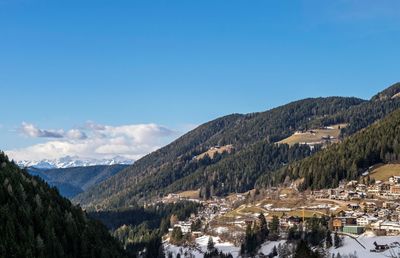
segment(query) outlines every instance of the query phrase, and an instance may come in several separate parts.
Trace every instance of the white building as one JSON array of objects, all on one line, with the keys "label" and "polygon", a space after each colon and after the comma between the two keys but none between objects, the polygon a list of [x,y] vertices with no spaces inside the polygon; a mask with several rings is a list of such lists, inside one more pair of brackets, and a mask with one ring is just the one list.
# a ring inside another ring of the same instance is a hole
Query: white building
[{"label": "white building", "polygon": [[378,217],[382,218],[388,216],[390,213],[390,211],[386,209],[380,209],[378,212]]},{"label": "white building", "polygon": [[174,228],[177,227],[181,228],[182,233],[184,234],[191,233],[191,223],[185,222],[181,222],[181,221],[174,225]]},{"label": "white building", "polygon": [[400,232],[400,224],[396,222],[385,221],[381,223],[380,222],[379,229],[384,230],[386,230],[387,235],[398,235]]},{"label": "white building", "polygon": [[358,226],[366,226],[370,224],[378,221],[378,219],[374,217],[368,216],[364,216],[357,218],[357,220],[356,221]]},{"label": "white building", "polygon": [[400,184],[400,176],[393,176],[389,178],[389,182],[392,184]]}]

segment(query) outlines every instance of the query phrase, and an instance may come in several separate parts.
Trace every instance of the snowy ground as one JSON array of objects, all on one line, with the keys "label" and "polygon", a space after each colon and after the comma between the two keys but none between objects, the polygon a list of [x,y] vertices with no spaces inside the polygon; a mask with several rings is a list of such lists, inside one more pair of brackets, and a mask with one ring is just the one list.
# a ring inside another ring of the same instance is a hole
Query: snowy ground
[{"label": "snowy ground", "polygon": [[[357,239],[361,244],[365,246],[365,249],[355,240],[349,237],[345,237],[344,240],[343,246],[337,249],[331,248],[330,252],[335,254],[339,253],[342,255],[354,254],[355,251],[359,258],[365,258],[386,257],[392,257],[390,251],[388,250],[384,252],[380,253],[370,252],[370,250],[375,248],[373,243],[377,241],[377,244],[387,244],[389,245],[394,242],[400,242],[400,236],[381,236],[377,237],[370,234],[365,234],[358,237]],[[399,256],[393,256],[396,257],[400,257],[399,252],[400,254],[400,248],[392,248],[392,254],[394,253]]]},{"label": "snowy ground", "polygon": [[[391,252],[388,250],[380,253],[370,252],[371,249],[374,249],[374,241],[378,244],[387,244],[389,245],[395,242],[400,242],[400,236],[379,236],[379,237],[369,234],[365,234],[358,237],[357,239],[361,244],[365,246],[365,250],[356,240],[350,237],[344,237],[343,246],[337,249],[333,248],[330,249],[330,253],[335,255],[339,253],[342,255],[356,254],[358,258],[395,257],[400,257],[400,248],[392,248],[392,254],[396,254],[399,256],[391,256]],[[196,249],[192,249],[180,247],[168,244],[164,244],[165,253],[171,252],[175,258],[178,253],[181,253],[181,257],[203,258],[204,252],[206,253],[209,236],[204,236],[196,239],[197,247]],[[225,253],[231,253],[234,258],[239,257],[240,247],[235,247],[232,243],[226,242],[222,242],[219,237],[213,237],[213,240],[217,249]],[[279,241],[267,242],[262,245],[260,251],[261,252],[266,255],[270,253],[275,245],[277,248],[279,244],[285,243],[284,239]],[[192,256],[188,255],[192,253]]]},{"label": "snowy ground", "polygon": [[279,241],[268,241],[261,246],[260,251],[261,252],[265,255],[267,255],[271,253],[275,245],[277,248],[279,244],[283,244],[287,241],[285,240],[281,240]]},{"label": "snowy ground", "polygon": [[[164,247],[166,255],[170,252],[172,253],[174,258],[179,253],[181,253],[181,257],[185,257],[184,253],[188,253],[187,257],[203,258],[204,252],[207,252],[207,246],[209,238],[209,236],[203,236],[201,237],[196,239],[197,248],[196,249],[192,249],[180,247],[168,244],[164,244]],[[232,243],[226,242],[222,242],[220,238],[218,237],[213,237],[213,240],[215,244],[215,248],[225,253],[231,253],[234,258],[239,257],[240,247],[235,247]],[[194,255],[192,256],[188,255],[190,254]]]}]

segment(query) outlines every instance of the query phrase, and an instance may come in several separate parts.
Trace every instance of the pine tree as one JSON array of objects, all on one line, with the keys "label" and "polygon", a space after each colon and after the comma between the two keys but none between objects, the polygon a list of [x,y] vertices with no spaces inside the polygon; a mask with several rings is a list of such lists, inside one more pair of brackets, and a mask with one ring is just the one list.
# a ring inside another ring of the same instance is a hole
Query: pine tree
[{"label": "pine tree", "polygon": [[207,248],[208,251],[211,252],[215,249],[215,245],[212,237],[210,236],[208,241]]},{"label": "pine tree", "polygon": [[273,257],[274,257],[278,255],[277,247],[274,245],[274,246],[271,253]]},{"label": "pine tree", "polygon": [[273,233],[278,233],[279,225],[279,219],[278,217],[274,215],[270,224],[269,225],[269,230]]},{"label": "pine tree", "polygon": [[293,258],[319,258],[319,254],[312,251],[304,240],[301,240],[297,246],[295,253]]},{"label": "pine tree", "polygon": [[183,234],[181,228],[179,227],[175,227],[172,232],[171,235],[171,239],[173,243],[179,243],[181,242],[183,238]]},{"label": "pine tree", "polygon": [[326,248],[329,248],[333,246],[332,233],[329,229],[328,231],[327,229],[325,242],[326,244]]},{"label": "pine tree", "polygon": [[269,231],[266,219],[263,213],[259,213],[261,214],[258,216],[260,232],[259,233],[259,237],[262,242],[268,237]]}]

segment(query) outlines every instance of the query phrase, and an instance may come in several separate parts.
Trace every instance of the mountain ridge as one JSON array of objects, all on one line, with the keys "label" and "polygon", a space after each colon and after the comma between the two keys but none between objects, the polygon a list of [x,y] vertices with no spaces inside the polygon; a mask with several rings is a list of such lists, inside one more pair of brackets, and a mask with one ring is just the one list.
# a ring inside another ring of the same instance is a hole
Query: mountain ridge
[{"label": "mountain ridge", "polygon": [[118,164],[125,165],[130,165],[134,163],[134,160],[128,159],[121,156],[116,156],[110,159],[103,159],[85,158],[81,158],[77,156],[67,156],[55,159],[31,160],[24,160],[14,161],[22,168],[27,167],[31,167],[39,169],[49,169],[64,168],[81,167],[85,167],[101,165],[114,165]]},{"label": "mountain ridge", "polygon": [[[274,147],[275,143],[289,136],[298,130],[305,130],[343,123],[350,124],[341,130],[339,142],[378,121],[400,107],[400,98],[383,98],[367,100],[345,97],[328,97],[326,98],[309,98],[289,103],[285,105],[262,112],[246,114],[234,114],[215,119],[200,126],[168,145],[144,157],[131,166],[93,188],[77,196],[74,201],[88,208],[109,209],[127,207],[136,203],[159,197],[171,192],[197,189],[201,187],[211,187],[222,191],[215,191],[220,195],[228,194],[233,192],[250,190],[256,185],[258,177],[264,176],[269,177],[280,167],[284,167],[286,162],[294,162],[291,152]],[[218,154],[217,158],[194,161],[193,157],[206,151],[215,146],[233,145],[235,152]],[[395,84],[378,94],[396,94],[399,86]],[[236,167],[240,168],[233,177],[227,161],[234,162],[239,162]],[[271,154],[281,157],[282,163],[274,165],[274,158],[264,158]],[[267,162],[260,166],[255,163],[252,167],[245,164],[253,164],[256,158],[261,162]],[[275,184],[282,181],[270,180],[267,184]],[[294,151],[299,158],[300,149]],[[253,155],[241,155],[242,151]],[[270,152],[264,152],[266,147]]]},{"label": "mountain ridge", "polygon": [[[135,192],[148,181],[158,180],[162,174],[166,180],[163,184],[171,184],[183,176],[187,176],[199,169],[209,164],[196,163],[190,162],[193,157],[206,151],[210,148],[217,145],[221,146],[229,144],[233,145],[236,151],[247,148],[260,141],[265,141],[269,143],[283,139],[290,135],[299,128],[310,127],[314,121],[319,123],[325,115],[331,115],[355,105],[365,102],[365,100],[350,97],[329,97],[327,98],[310,98],[293,102],[264,112],[252,113],[244,115],[236,114],[221,117],[201,125],[170,144],[144,157],[131,166],[97,186],[77,196],[74,201],[86,207],[97,205],[108,207],[118,207],[129,206],[131,202],[147,197]],[[210,164],[213,164],[219,161],[213,159]],[[156,186],[154,194],[159,190]]]}]

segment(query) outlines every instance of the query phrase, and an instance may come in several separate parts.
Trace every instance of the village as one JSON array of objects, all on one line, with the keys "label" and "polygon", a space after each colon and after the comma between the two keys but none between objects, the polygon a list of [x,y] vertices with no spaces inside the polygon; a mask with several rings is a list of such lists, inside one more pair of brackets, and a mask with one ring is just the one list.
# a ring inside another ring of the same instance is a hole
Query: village
[{"label": "village", "polygon": [[[199,199],[194,195],[188,197],[185,193],[177,194],[170,194],[162,199],[162,202],[176,202],[184,200],[202,203],[202,208],[197,215],[193,214],[187,221],[177,221],[170,229],[170,235],[164,237],[171,250],[170,236],[176,228],[179,228],[183,235],[188,236],[184,246],[191,248],[197,252],[205,252],[206,240],[211,237],[227,251],[239,255],[240,245],[243,241],[247,226],[257,223],[259,214],[264,214],[268,223],[277,218],[279,222],[279,235],[277,239],[273,239],[277,245],[286,239],[291,228],[305,229],[308,219],[315,217],[320,218],[327,218],[329,229],[346,239],[348,245],[351,241],[355,241],[353,247],[372,255],[378,253],[386,254],[394,248],[399,249],[400,243],[396,241],[396,237],[400,236],[400,182],[400,176],[391,176],[386,180],[364,180],[368,177],[366,173],[361,181],[342,182],[336,189],[326,189],[315,191],[299,192],[294,185],[283,188],[270,188],[259,192],[255,190],[240,194],[233,194],[226,197],[213,197],[208,200]],[[269,241],[262,246],[263,251],[268,253],[274,247],[273,242]]]}]

